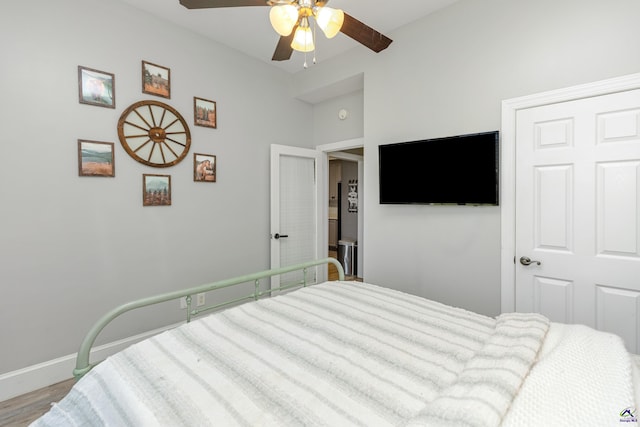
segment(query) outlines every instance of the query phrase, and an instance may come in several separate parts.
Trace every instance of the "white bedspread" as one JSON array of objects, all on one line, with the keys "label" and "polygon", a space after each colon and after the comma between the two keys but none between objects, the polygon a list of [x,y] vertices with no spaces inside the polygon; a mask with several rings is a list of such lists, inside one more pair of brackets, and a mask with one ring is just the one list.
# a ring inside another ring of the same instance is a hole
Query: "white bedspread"
[{"label": "white bedspread", "polygon": [[[627,406],[635,411],[630,358],[617,337],[587,329],[553,325],[550,332],[548,319],[536,314],[506,314],[494,319],[374,285],[351,282],[330,282],[233,308],[195,321],[137,344],[101,363],[76,384],[68,396],[32,425],[37,426],[107,425],[112,426],[351,426],[434,426],[561,425],[618,425]],[[575,411],[585,411],[574,424]]]},{"label": "white bedspread", "polygon": [[633,387],[639,384],[635,365],[625,348],[622,339],[616,335],[599,332],[582,325],[569,325],[553,323],[543,346],[539,362],[534,366],[505,419],[503,425],[508,426],[605,426],[638,425],[634,417],[620,415],[629,407],[634,415],[638,390]]}]

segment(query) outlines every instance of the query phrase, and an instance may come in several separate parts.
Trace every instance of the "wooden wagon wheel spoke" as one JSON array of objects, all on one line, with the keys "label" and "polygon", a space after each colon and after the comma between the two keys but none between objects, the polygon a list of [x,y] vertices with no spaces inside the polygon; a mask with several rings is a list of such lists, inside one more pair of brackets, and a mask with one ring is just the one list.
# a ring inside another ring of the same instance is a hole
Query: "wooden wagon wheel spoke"
[{"label": "wooden wagon wheel spoke", "polygon": [[[178,155],[166,142],[161,145],[160,146],[162,151],[162,147],[164,146],[167,149],[176,157],[180,156]],[[163,158],[164,156],[164,151],[163,153]]]},{"label": "wooden wagon wheel spoke", "polygon": [[163,127],[164,130],[165,128],[165,130],[169,128],[174,124],[180,120],[177,118],[168,125]]},{"label": "wooden wagon wheel spoke", "polygon": [[137,135],[131,134],[126,137],[130,138],[139,136],[143,136],[148,134],[148,129],[149,131],[150,127],[142,127],[135,123],[127,121],[125,121],[126,124],[141,130],[142,130],[146,132],[143,134]]},{"label": "wooden wagon wheel spoke", "polygon": [[185,146],[185,144],[181,142],[171,138],[167,137],[166,140],[168,140],[176,144],[181,146]]},{"label": "wooden wagon wheel spoke", "polygon": [[138,128],[143,129],[147,130],[153,127],[148,121],[146,117],[141,114],[141,112],[136,109],[134,109],[135,114],[146,124],[146,128],[139,126],[136,127],[140,127]]},{"label": "wooden wagon wheel spoke", "polygon": [[151,139],[147,139],[145,142],[135,149],[133,150],[135,154],[137,152],[144,147],[150,142],[151,142]]},{"label": "wooden wagon wheel spoke", "polygon": [[162,143],[154,143],[154,144],[150,152],[147,160],[150,162],[153,156],[153,153],[156,149],[157,148],[160,153],[161,157],[162,157],[162,161],[166,163],[166,160],[164,152],[162,147]]}]

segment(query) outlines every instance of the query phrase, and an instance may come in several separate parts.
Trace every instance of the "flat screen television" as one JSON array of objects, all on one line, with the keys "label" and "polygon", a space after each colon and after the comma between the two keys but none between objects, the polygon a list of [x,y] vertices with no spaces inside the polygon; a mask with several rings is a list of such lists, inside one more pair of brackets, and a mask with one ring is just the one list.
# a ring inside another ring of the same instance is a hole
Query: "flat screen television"
[{"label": "flat screen television", "polygon": [[499,202],[499,131],[488,132],[406,142],[379,145],[379,199],[381,204],[444,204],[467,205],[488,205],[497,206]]}]

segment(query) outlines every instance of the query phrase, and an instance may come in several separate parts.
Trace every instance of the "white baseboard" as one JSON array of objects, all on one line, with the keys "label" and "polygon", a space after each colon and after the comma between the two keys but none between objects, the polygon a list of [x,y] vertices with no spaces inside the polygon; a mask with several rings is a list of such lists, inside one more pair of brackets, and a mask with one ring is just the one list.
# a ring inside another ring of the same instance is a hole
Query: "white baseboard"
[{"label": "white baseboard", "polygon": [[[71,378],[75,367],[76,353],[65,356],[27,367],[0,375],[0,402]],[[116,353],[137,342],[180,325],[184,323],[178,323],[123,339],[96,347],[91,352],[91,362],[103,360],[107,357]]]}]

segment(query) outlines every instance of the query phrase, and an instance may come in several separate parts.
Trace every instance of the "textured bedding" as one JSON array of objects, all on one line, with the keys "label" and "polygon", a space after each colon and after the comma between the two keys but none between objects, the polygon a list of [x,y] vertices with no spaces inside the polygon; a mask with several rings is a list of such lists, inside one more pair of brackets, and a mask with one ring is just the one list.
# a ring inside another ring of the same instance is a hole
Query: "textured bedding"
[{"label": "textured bedding", "polygon": [[[33,426],[107,425],[112,426],[323,426],[390,426],[619,425],[624,408],[634,408],[631,360],[617,337],[585,328],[576,334],[571,328],[562,329],[540,315],[511,313],[492,318],[381,287],[355,282],[329,282],[282,295],[228,309],[140,342],[102,362],[78,382],[69,394]],[[572,423],[572,410],[591,405],[582,416],[586,423]],[[590,388],[599,388],[592,397]]]}]

